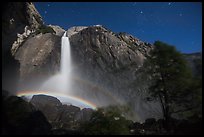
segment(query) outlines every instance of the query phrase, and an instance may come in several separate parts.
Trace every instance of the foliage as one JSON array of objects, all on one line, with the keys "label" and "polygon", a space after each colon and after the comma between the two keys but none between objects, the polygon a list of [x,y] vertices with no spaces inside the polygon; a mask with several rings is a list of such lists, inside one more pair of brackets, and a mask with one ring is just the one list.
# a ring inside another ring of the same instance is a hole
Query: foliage
[{"label": "foliage", "polygon": [[154,99],[158,99],[160,101],[162,108],[163,112],[163,116],[167,123],[172,114],[177,113],[188,111],[193,109],[201,102],[195,98],[200,98],[199,92],[201,94],[200,90],[202,85],[197,81],[193,78],[189,67],[187,67],[187,63],[181,53],[176,50],[175,47],[159,41],[154,42],[154,50],[150,51],[150,55],[145,63],[145,66],[148,66],[147,71],[151,76],[154,81],[151,85],[149,89],[150,94]]},{"label": "foliage", "polygon": [[119,135],[130,134],[128,126],[130,125],[130,121],[127,120],[122,116],[120,111],[117,107],[113,106],[111,106],[104,108],[100,108],[92,114],[90,121],[83,123],[81,128],[85,134],[92,135]]},{"label": "foliage", "polygon": [[41,25],[36,31],[35,33],[36,35],[40,33],[44,34],[47,33],[55,33],[56,35],[56,33],[53,29],[52,27],[44,25]]}]

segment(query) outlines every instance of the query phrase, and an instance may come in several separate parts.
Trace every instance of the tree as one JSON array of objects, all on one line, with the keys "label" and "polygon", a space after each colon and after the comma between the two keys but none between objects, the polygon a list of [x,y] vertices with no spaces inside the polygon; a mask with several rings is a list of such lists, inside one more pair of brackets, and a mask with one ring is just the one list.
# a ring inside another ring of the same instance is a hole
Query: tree
[{"label": "tree", "polygon": [[81,129],[84,134],[93,135],[126,135],[130,134],[129,129],[130,121],[125,119],[126,118],[122,116],[120,110],[115,106],[110,106],[103,108],[99,108],[98,110],[93,113],[90,120],[82,124],[81,125]]},{"label": "tree", "polygon": [[150,52],[150,56],[148,56],[146,61],[144,65],[146,66],[147,70],[147,72],[152,75],[151,76],[153,81],[150,86],[149,89],[150,96],[160,101],[166,128],[168,129],[169,119],[170,119],[172,114],[191,110],[197,106],[193,106],[191,101],[194,99],[196,93],[194,88],[198,88],[200,87],[196,85],[191,73],[190,68],[188,68],[187,63],[181,53],[176,50],[175,47],[159,41],[154,42],[154,49]]}]

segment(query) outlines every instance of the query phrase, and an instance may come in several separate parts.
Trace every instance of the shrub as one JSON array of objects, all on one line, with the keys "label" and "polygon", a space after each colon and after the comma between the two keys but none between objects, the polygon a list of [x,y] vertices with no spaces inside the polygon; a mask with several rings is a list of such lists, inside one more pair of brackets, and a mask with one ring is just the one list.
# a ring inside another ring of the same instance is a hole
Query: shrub
[{"label": "shrub", "polygon": [[37,29],[35,33],[36,35],[40,33],[44,34],[46,33],[50,33],[54,34],[52,33],[56,34],[56,32],[52,29],[54,28],[44,25],[41,26]]},{"label": "shrub", "polygon": [[81,131],[82,129],[84,133],[90,135],[126,135],[130,134],[129,129],[130,122],[123,117],[121,116],[121,112],[116,108],[111,107],[109,108],[101,108],[96,111],[92,114],[91,120],[87,122],[82,124]]}]

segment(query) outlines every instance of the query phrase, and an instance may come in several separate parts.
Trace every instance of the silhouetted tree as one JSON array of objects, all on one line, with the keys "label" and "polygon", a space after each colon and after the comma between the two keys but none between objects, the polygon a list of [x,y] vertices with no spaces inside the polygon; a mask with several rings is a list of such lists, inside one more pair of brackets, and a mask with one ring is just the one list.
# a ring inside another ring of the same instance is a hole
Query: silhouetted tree
[{"label": "silhouetted tree", "polygon": [[154,42],[154,48],[151,52],[150,50],[150,54],[144,65],[148,68],[146,68],[153,80],[149,89],[149,90],[151,97],[160,101],[163,113],[163,117],[165,121],[165,125],[168,130],[169,120],[171,117],[171,115],[177,113],[191,110],[197,107],[198,101],[197,103],[196,98],[199,98],[198,93],[200,91],[200,87],[201,87],[198,82],[193,79],[190,69],[187,66],[187,64],[184,58],[181,53],[176,50],[175,47],[159,41]]}]

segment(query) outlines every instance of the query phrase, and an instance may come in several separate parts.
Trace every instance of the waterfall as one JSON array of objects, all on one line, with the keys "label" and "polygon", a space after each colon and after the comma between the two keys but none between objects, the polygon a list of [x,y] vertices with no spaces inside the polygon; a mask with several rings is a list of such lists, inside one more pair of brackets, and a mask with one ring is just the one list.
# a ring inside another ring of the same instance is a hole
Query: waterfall
[{"label": "waterfall", "polygon": [[70,73],[71,69],[71,57],[70,44],[69,39],[70,38],[66,37],[66,31],[62,37],[61,42],[61,47],[62,45],[61,50],[61,72],[59,72],[65,75],[68,75]]},{"label": "waterfall", "polygon": [[61,60],[60,73],[62,80],[61,79],[62,84],[61,82],[62,85],[61,85],[63,89],[63,91],[67,91],[70,90],[71,74],[71,55],[70,44],[69,39],[66,35],[67,33],[65,30],[65,32],[61,39]]},{"label": "waterfall", "polygon": [[50,78],[44,83],[43,84],[40,89],[43,90],[54,92],[63,93],[69,94],[71,91],[71,76],[72,78],[71,71],[71,54],[69,38],[65,35],[67,34],[66,30],[61,39],[61,51],[60,72]]},{"label": "waterfall", "polygon": [[40,93],[49,95],[53,95],[59,99],[60,99],[63,104],[63,101],[66,105],[66,103],[75,105],[76,106],[83,108],[90,108],[95,109],[96,107],[96,105],[86,100],[85,100],[79,96],[73,96],[74,85],[73,87],[72,82],[73,84],[72,79],[73,75],[72,72],[71,53],[69,38],[66,36],[67,32],[65,32],[62,37],[61,40],[61,53],[60,70],[57,74],[51,77],[43,83],[39,90]]}]

